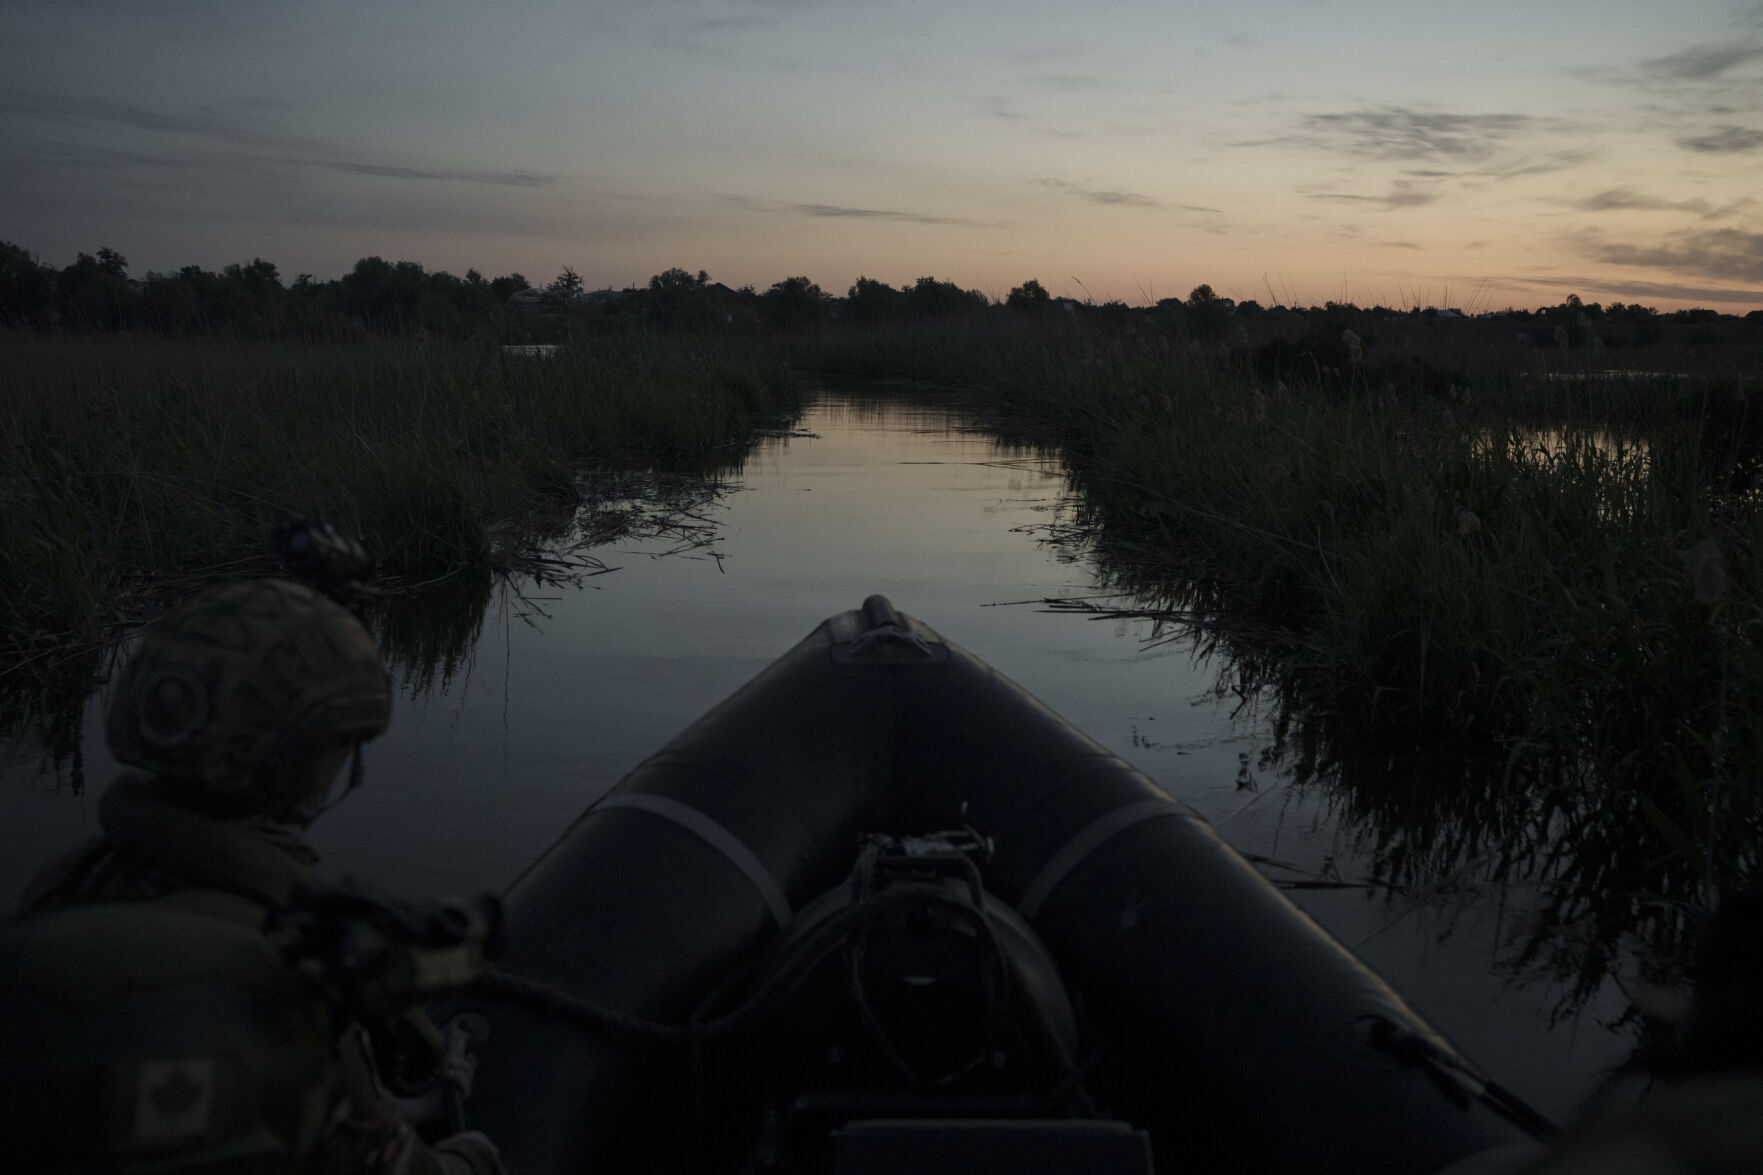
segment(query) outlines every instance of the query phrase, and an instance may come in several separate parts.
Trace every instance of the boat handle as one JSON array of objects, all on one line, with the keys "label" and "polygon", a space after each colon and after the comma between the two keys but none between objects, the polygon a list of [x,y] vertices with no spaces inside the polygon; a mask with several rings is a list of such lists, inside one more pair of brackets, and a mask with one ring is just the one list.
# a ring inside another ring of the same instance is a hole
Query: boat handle
[{"label": "boat handle", "polygon": [[755,853],[729,829],[699,809],[676,799],[649,793],[632,792],[606,796],[592,808],[593,812],[611,809],[633,809],[663,818],[692,833],[710,845],[749,880],[759,893],[779,928],[788,924],[792,913],[790,905],[776,879]]},{"label": "boat handle", "polygon": [[1025,918],[1034,919],[1049,896],[1068,874],[1092,854],[1102,843],[1118,833],[1146,820],[1165,815],[1187,815],[1187,810],[1168,798],[1138,801],[1115,808],[1096,819],[1070,838],[1047,860],[1027,887],[1016,907]]}]

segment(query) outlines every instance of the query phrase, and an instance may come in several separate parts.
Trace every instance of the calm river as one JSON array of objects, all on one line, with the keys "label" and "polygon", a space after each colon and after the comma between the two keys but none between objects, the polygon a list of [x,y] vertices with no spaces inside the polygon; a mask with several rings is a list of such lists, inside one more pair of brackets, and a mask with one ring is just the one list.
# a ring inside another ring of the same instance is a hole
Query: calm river
[{"label": "calm river", "polygon": [[[1274,771],[1257,771],[1252,791],[1238,777],[1272,739],[1267,718],[1212,695],[1215,672],[1182,640],[1149,647],[1151,623],[1045,613],[1036,601],[1095,594],[1094,569],[1039,539],[1064,502],[1065,474],[1056,459],[1003,446],[967,424],[956,403],[824,392],[789,436],[765,442],[700,514],[710,526],[696,547],[674,536],[613,542],[592,552],[613,570],[562,588],[500,589],[452,674],[408,675],[389,733],[368,749],[366,785],[314,827],[328,866],[412,895],[502,888],[583,808],[651,752],[832,614],[876,591],[987,660],[1210,818],[1235,847],[1297,867],[1275,875],[1361,877],[1365,859],[1332,819],[1323,788],[1300,789]],[[1504,1083],[1551,1114],[1566,1115],[1628,1051],[1628,1040],[1604,1027],[1626,1004],[1608,981],[1578,1014],[1551,1024],[1560,993],[1551,983],[1514,974],[1509,946],[1530,894],[1475,883],[1395,896],[1379,889],[1302,889],[1291,896]],[[10,903],[43,856],[93,830],[94,799],[114,768],[103,747],[100,692],[83,717],[84,769],[93,786],[79,793],[34,744],[0,746],[0,898]]]}]

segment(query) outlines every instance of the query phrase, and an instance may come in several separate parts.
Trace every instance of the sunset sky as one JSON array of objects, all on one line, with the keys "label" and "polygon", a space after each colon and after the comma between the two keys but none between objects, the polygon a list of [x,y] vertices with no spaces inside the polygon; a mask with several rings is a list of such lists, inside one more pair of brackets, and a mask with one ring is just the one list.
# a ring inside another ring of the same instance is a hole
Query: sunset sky
[{"label": "sunset sky", "polygon": [[365,254],[546,281],[569,264],[593,287],[634,285],[675,264],[738,287],[804,274],[840,294],[861,274],[899,285],[928,273],[998,297],[1030,277],[1059,295],[1143,303],[1209,283],[1229,297],[1307,304],[1333,299],[1482,310],[1555,304],[1567,296],[1742,312],[1763,306],[1763,5],[1695,0],[1265,3],[817,0],[471,3],[0,0],[0,236],[58,267],[103,245],[127,255],[133,273],[268,258],[292,276],[337,277]]}]

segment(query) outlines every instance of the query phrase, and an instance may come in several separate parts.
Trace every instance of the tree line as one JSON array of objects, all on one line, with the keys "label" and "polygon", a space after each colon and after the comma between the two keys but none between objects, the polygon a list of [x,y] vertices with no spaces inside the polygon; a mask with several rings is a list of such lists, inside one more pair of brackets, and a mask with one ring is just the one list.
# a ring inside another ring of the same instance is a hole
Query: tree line
[{"label": "tree line", "polygon": [[[842,297],[828,292],[804,275],[789,276],[762,291],[714,282],[704,270],[666,269],[639,287],[590,291],[568,266],[540,287],[517,272],[488,279],[473,268],[460,277],[413,262],[364,257],[340,278],[322,282],[305,273],[286,282],[275,264],[260,258],[211,271],[192,266],[132,279],[125,256],[106,246],[58,270],[16,245],[0,240],[0,327],[73,331],[146,330],[166,335],[321,340],[404,337],[532,342],[561,341],[576,334],[636,330],[804,329],[835,320],[860,325],[1005,313],[1031,315],[1059,310],[1104,324],[1129,325],[1143,321],[1199,339],[1223,339],[1236,327],[1300,319],[1336,334],[1345,326],[1394,319],[1431,320],[1463,316],[1451,309],[1365,307],[1342,301],[1305,309],[1234,301],[1202,283],[1185,298],[1166,298],[1146,307],[1056,298],[1037,280],[1027,280],[996,302],[982,292],[929,276],[899,287],[861,275]],[[1480,316],[1516,319],[1542,345],[1582,346],[1601,336],[1645,345],[1670,323],[1707,324],[1735,321],[1710,310],[1681,310],[1665,315],[1638,304],[1586,304],[1576,294],[1557,306]],[[1763,310],[1746,317],[1763,323]]]},{"label": "tree line", "polygon": [[[487,279],[474,268],[461,277],[414,263],[366,256],[340,278],[322,282],[305,273],[286,282],[275,264],[260,258],[211,271],[194,266],[132,278],[126,257],[109,247],[78,255],[72,264],[56,270],[15,244],[0,240],[0,327],[73,331],[147,330],[167,335],[332,340],[367,337],[489,338],[505,342],[551,341],[579,329],[705,330],[752,324],[795,329],[841,316],[857,321],[946,317],[983,312],[992,306],[985,293],[927,276],[901,289],[862,276],[843,299],[831,296],[805,276],[790,276],[762,292],[712,282],[706,272],[672,268],[652,276],[645,287],[588,292],[576,271],[566,266],[551,282],[537,287],[519,272]],[[1037,282],[1012,293],[1012,304],[1051,302]]]}]

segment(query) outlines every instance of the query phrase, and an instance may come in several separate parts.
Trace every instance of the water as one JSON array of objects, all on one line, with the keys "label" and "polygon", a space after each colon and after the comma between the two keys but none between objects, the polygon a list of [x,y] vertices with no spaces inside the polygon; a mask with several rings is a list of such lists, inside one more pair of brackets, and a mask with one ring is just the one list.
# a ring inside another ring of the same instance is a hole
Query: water
[{"label": "water", "polygon": [[[1061,509],[1065,474],[1055,458],[1002,445],[970,427],[952,402],[879,400],[827,391],[789,436],[764,443],[722,495],[697,510],[708,526],[695,546],[674,534],[620,541],[592,552],[613,570],[570,587],[502,589],[491,599],[473,643],[453,674],[406,681],[389,733],[369,747],[367,783],[312,830],[330,869],[361,874],[402,893],[467,892],[504,887],[581,810],[633,766],[832,614],[877,591],[987,660],[1210,818],[1237,848],[1295,866],[1277,876],[1363,876],[1367,860],[1341,832],[1321,789],[1297,789],[1286,775],[1258,766],[1273,737],[1262,711],[1215,695],[1216,666],[1196,663],[1188,641],[1161,641],[1150,622],[1047,614],[1033,601],[1095,594],[1095,570],[1040,538]],[[1507,1085],[1550,1113],[1566,1115],[1628,1050],[1627,1040],[1603,1028],[1626,1004],[1609,981],[1567,1022],[1550,1026],[1560,993],[1551,983],[1508,976],[1509,942],[1532,896],[1516,888],[1446,884],[1397,897],[1379,889],[1297,890],[1299,903],[1396,986],[1430,1020]],[[103,748],[100,703],[84,715],[84,767],[94,786],[78,795],[32,745],[10,744],[0,758],[0,898],[10,903],[47,853],[94,830],[94,799],[114,768]]]}]

